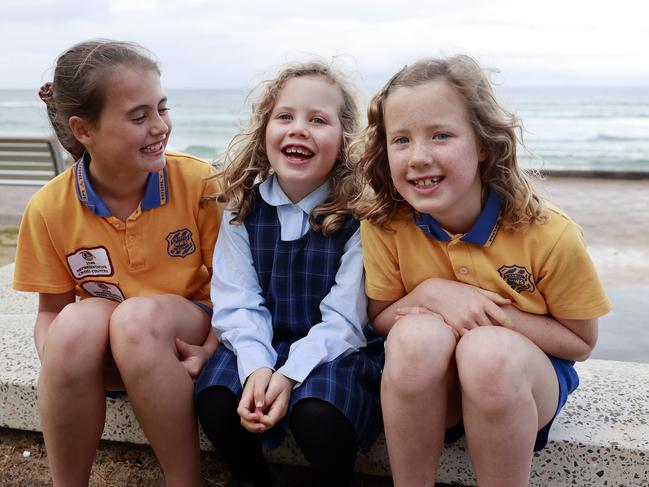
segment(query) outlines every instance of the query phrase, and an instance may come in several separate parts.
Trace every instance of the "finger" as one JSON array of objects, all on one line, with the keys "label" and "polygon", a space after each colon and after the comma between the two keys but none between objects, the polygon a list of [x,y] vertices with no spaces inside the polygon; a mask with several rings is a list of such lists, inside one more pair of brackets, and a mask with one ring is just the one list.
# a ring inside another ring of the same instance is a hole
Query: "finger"
[{"label": "finger", "polygon": [[513,323],[511,319],[504,309],[496,304],[491,305],[486,307],[485,311],[489,318],[491,322],[504,327],[507,328],[513,329]]},{"label": "finger", "polygon": [[396,313],[398,315],[404,316],[408,314],[414,314],[418,312],[418,307],[400,307],[402,308],[397,308]]},{"label": "finger", "polygon": [[175,341],[176,349],[180,357],[184,357],[188,355],[189,353],[189,345],[181,339],[177,337],[176,336]]},{"label": "finger", "polygon": [[268,386],[268,382],[264,380],[256,380],[253,384],[253,389],[254,405],[255,409],[259,410],[263,410],[267,404],[265,400],[266,390]]},{"label": "finger", "polygon": [[[480,327],[485,326],[494,326],[493,322],[487,314],[485,309],[485,312],[477,319],[476,320],[476,325]],[[498,306],[494,304],[494,306],[498,307]]]},{"label": "finger", "polygon": [[242,417],[241,422],[242,426],[247,430],[253,433],[261,433],[265,431],[267,429],[265,425],[261,423],[254,421],[250,421],[244,420]]},{"label": "finger", "polygon": [[254,407],[252,407],[252,386],[248,383],[246,383],[245,387],[244,387],[239,405],[237,409],[238,414],[243,418],[251,419],[251,414],[254,414]]},{"label": "finger", "polygon": [[444,323],[452,332],[455,337],[456,340],[460,338],[460,334],[459,331],[452,326],[445,323]]},{"label": "finger", "polygon": [[266,415],[260,418],[260,422],[270,428],[277,424],[286,414],[287,410],[287,400],[284,395],[280,395],[273,403],[269,409]]},{"label": "finger", "polygon": [[478,291],[493,302],[498,305],[504,305],[511,304],[511,300],[500,295],[494,292],[478,288]]}]

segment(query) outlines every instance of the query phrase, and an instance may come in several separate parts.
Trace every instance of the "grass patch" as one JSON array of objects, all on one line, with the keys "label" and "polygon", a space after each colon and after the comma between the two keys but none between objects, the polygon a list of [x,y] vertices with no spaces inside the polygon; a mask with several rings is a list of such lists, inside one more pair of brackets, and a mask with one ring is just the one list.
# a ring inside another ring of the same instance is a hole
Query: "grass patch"
[{"label": "grass patch", "polygon": [[16,245],[18,233],[18,227],[0,227],[0,246],[5,247],[15,247]]}]

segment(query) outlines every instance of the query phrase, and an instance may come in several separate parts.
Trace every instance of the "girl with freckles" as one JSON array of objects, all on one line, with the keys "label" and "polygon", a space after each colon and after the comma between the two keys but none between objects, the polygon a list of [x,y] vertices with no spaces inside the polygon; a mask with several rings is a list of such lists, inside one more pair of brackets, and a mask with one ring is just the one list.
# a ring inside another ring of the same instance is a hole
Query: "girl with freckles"
[{"label": "girl with freckles", "polygon": [[443,59],[424,59],[399,71],[370,102],[367,126],[352,149],[360,178],[369,190],[356,202],[361,225],[369,314],[378,332],[387,336],[381,398],[390,462],[396,486],[434,486],[443,441],[453,441],[465,434],[471,459],[480,487],[527,486],[533,452],[544,447],[553,420],[579,382],[573,361],[587,359],[597,340],[597,319],[611,308],[585,247],[581,230],[568,216],[537,195],[527,174],[516,165],[517,119],[498,104],[486,74],[472,58],[462,55]]}]

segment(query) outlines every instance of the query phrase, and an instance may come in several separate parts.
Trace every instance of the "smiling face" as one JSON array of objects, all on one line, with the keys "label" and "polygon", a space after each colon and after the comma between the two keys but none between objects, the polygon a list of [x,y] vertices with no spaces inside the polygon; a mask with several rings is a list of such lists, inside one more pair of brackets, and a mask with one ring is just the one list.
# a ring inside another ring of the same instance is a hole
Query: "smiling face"
[{"label": "smiling face", "polygon": [[338,86],[321,77],[296,77],[288,79],[280,92],[269,118],[265,131],[266,153],[270,164],[276,174],[279,183],[286,195],[295,203],[301,200],[325,182],[338,157],[342,143],[342,127],[339,115],[343,102],[342,92]]},{"label": "smiling face", "polygon": [[106,81],[105,105],[97,122],[88,126],[87,139],[82,141],[91,156],[91,173],[104,175],[115,174],[130,176],[136,173],[144,173],[157,172],[165,166],[164,152],[172,127],[166,106],[167,100],[162,91],[159,74],[155,70],[120,66],[114,70]]},{"label": "smiling face", "polygon": [[464,233],[469,230],[480,214],[482,185],[480,180],[479,163],[485,158],[470,122],[465,102],[458,93],[447,81],[440,79],[412,87],[399,87],[389,94],[385,102],[384,115],[388,158],[392,180],[398,192],[417,211],[429,214],[451,233]]}]

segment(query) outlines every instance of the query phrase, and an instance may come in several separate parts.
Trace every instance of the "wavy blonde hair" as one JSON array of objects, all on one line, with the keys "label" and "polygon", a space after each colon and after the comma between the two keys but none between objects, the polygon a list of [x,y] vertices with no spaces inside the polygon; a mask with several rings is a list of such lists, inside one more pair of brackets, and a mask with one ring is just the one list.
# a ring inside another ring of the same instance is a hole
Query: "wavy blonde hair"
[{"label": "wavy blonde hair", "polygon": [[393,91],[400,87],[413,87],[436,80],[444,80],[454,88],[465,101],[471,124],[481,147],[486,151],[487,157],[479,166],[482,185],[494,188],[503,198],[501,224],[507,228],[521,228],[533,222],[542,222],[548,219],[543,200],[535,191],[532,184],[535,174],[521,169],[517,163],[516,145],[518,140],[522,140],[522,125],[515,115],[504,108],[497,101],[487,74],[474,59],[466,55],[458,55],[440,59],[424,59],[404,68],[394,75],[382,89],[372,98],[368,110],[368,125],[350,145],[350,159],[354,165],[359,184],[365,188],[353,203],[356,215],[384,227],[405,208],[409,207],[398,194],[391,178],[387,153],[384,113],[386,100]]},{"label": "wavy blonde hair", "polygon": [[340,89],[343,99],[339,114],[343,132],[341,148],[336,161],[329,174],[330,191],[326,200],[314,208],[309,219],[311,228],[326,235],[330,235],[339,229],[351,212],[349,204],[350,196],[354,191],[355,179],[346,158],[349,145],[358,128],[358,110],[350,87],[330,66],[318,61],[304,63],[297,63],[286,66],[274,79],[261,83],[261,92],[252,106],[252,113],[247,127],[233,138],[220,162],[223,167],[216,177],[221,178],[224,190],[217,197],[219,201],[227,203],[227,207],[235,215],[231,222],[241,224],[250,213],[255,199],[254,185],[266,179],[273,173],[267,156],[265,134],[270,115],[283,88],[290,79],[303,77],[322,78]]}]

